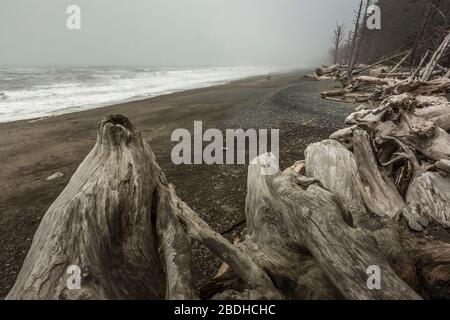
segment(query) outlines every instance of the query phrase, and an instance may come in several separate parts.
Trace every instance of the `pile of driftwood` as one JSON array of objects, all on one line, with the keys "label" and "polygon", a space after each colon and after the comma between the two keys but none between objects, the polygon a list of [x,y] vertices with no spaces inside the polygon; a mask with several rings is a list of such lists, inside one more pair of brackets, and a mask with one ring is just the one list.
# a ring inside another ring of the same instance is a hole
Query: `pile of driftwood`
[{"label": "pile of driftwood", "polygon": [[[272,176],[261,175],[261,168],[274,165],[273,157],[267,154],[259,157],[249,166],[246,205],[246,228],[240,240],[232,243],[211,228],[185,203],[179,198],[157,163],[149,146],[126,118],[119,115],[110,116],[100,123],[96,145],[79,167],[62,193],[47,211],[35,235],[29,252],[8,299],[175,299],[213,298],[218,299],[410,299],[450,297],[450,244],[424,232],[412,232],[406,225],[417,231],[436,225],[446,227],[450,226],[450,178],[450,151],[447,132],[450,122],[432,112],[450,106],[406,94],[386,99],[378,109],[358,111],[347,119],[352,127],[336,132],[330,139],[310,145],[305,152],[306,159]],[[191,241],[200,241],[223,261],[222,272],[198,293],[193,284],[191,260]],[[69,289],[67,283],[71,275],[66,272],[72,264],[81,267],[81,289]],[[379,288],[368,285],[370,272],[374,266],[380,271]]]},{"label": "pile of driftwood", "polygon": [[[358,68],[350,75],[341,73],[341,66],[318,69],[313,78],[333,77],[347,83],[339,93],[324,93],[323,97],[344,100],[382,101],[379,106],[362,106],[346,120],[349,127],[335,133],[327,140],[310,145],[305,152],[305,159],[274,175],[261,175],[262,169],[274,165],[273,154],[260,155],[249,167],[245,214],[246,228],[238,239],[232,243],[212,229],[178,196],[160,168],[149,146],[127,118],[119,115],[107,117],[99,125],[96,145],[79,167],[64,190],[48,210],[41,222],[17,279],[7,299],[185,299],[205,298],[224,299],[397,299],[450,298],[450,134],[450,104],[445,97],[438,94],[447,92],[450,87],[449,71],[438,64],[440,48],[425,67],[420,66],[410,74],[401,69],[401,61],[392,69],[380,70],[379,64]],[[192,282],[191,241],[199,241],[223,261],[221,272],[198,292]],[[73,265],[80,267],[81,289],[70,288],[67,284],[71,276],[67,271]],[[372,270],[378,270],[377,286],[371,285]]]},{"label": "pile of driftwood", "polygon": [[[394,94],[409,93],[417,95],[439,95],[450,91],[450,68],[439,65],[440,59],[445,55],[450,45],[450,34],[448,34],[434,53],[430,55],[429,50],[423,57],[419,65],[413,68],[403,66],[411,54],[412,50],[399,53],[381,60],[370,65],[359,65],[350,68],[348,65],[343,65],[337,64],[316,69],[314,73],[306,75],[306,77],[315,80],[330,79],[338,80],[342,84],[342,88],[330,91],[322,92],[322,97],[331,100],[349,102],[368,102],[381,101]],[[394,65],[388,66],[387,63],[391,63],[396,60],[400,60]]]}]

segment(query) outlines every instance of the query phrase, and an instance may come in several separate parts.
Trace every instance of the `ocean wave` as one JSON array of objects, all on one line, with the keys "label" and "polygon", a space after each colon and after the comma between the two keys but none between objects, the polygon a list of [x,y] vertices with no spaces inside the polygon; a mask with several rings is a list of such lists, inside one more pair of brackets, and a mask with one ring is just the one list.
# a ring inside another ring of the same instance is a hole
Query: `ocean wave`
[{"label": "ocean wave", "polygon": [[36,69],[7,70],[7,72],[0,70],[0,77],[11,77],[14,73],[14,79],[5,83],[0,82],[0,109],[0,122],[5,122],[42,117],[91,109],[103,106],[134,100],[142,99],[189,89],[211,86],[254,75],[265,74],[274,70],[266,68],[185,68],[181,69],[141,68],[130,69],[120,68],[106,68]]}]

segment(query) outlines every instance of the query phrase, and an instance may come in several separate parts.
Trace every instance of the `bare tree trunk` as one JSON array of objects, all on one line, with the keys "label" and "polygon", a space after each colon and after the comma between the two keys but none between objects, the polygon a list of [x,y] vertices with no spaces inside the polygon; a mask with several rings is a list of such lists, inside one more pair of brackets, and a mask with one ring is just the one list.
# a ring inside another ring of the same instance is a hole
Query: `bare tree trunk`
[{"label": "bare tree trunk", "polygon": [[355,60],[355,47],[357,39],[359,35],[360,21],[361,14],[362,12],[363,0],[361,0],[360,3],[355,24],[352,41],[350,57],[348,65],[347,73],[347,77],[350,81],[352,78],[352,74],[354,66]]},{"label": "bare tree trunk", "polygon": [[416,60],[418,46],[424,35],[432,13],[431,7],[428,3],[427,5],[427,9],[426,10],[420,27],[418,36],[416,38],[412,48],[411,51],[410,61],[411,65],[414,65]]},{"label": "bare tree trunk", "polygon": [[365,8],[363,12],[362,22],[360,28],[361,29],[357,42],[355,50],[354,57],[353,65],[355,65],[358,61],[360,51],[362,42],[363,42],[366,31],[368,15],[368,10],[371,3],[371,0],[366,0],[366,3]]},{"label": "bare tree trunk", "polygon": [[421,81],[425,82],[430,80],[430,78],[437,64],[442,56],[446,51],[450,43],[450,31],[449,34],[445,37],[443,41],[436,51],[434,53],[428,64],[425,69],[421,78]]},{"label": "bare tree trunk", "polygon": [[[174,298],[194,298],[191,281],[190,251],[189,244],[179,222],[171,213],[172,208],[166,205],[160,191],[161,185],[166,183],[164,175],[156,163],[153,153],[127,118],[117,115],[106,118],[99,125],[96,145],[79,167],[64,190],[44,215],[14,286],[7,298],[12,299],[161,299],[165,297]],[[67,282],[69,276],[66,272],[71,264],[81,268],[81,289],[68,289]],[[171,268],[164,274],[164,265],[159,257],[157,249],[160,242],[164,248],[166,263]],[[166,290],[166,280],[169,285]]]},{"label": "bare tree trunk", "polygon": [[336,65],[338,63],[339,51],[340,46],[343,40],[344,30],[344,25],[336,25],[336,28],[334,34],[334,38],[332,39],[334,46],[334,64]]}]

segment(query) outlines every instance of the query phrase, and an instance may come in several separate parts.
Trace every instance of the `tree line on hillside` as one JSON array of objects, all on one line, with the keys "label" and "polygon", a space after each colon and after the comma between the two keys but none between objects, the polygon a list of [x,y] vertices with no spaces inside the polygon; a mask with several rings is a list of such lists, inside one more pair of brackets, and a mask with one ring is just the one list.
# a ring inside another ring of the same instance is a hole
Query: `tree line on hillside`
[{"label": "tree line on hillside", "polygon": [[[436,50],[450,29],[450,1],[446,0],[361,0],[355,11],[355,18],[352,26],[337,23],[330,50],[330,59],[335,64],[348,65],[348,69],[352,69],[357,64],[370,64],[398,53],[406,53],[392,60],[393,65],[404,58],[403,65],[410,67],[417,66],[425,55]],[[380,7],[381,29],[367,29],[367,20],[371,14],[373,5]],[[450,55],[447,51],[440,60],[440,65],[446,66],[450,65]]]}]

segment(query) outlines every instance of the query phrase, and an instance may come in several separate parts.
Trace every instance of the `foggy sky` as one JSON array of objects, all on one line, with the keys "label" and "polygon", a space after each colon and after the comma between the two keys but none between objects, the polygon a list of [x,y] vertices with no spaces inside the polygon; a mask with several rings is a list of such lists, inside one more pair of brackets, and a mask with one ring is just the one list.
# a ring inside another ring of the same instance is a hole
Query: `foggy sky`
[{"label": "foggy sky", "polygon": [[[336,21],[346,22],[348,32],[353,16],[353,12],[358,0],[69,0],[0,0],[0,66],[11,65],[72,65],[197,66],[232,66],[236,65],[261,66],[312,66],[325,61]],[[81,7],[81,30],[68,30],[65,25],[68,15],[65,10],[71,3]]]}]

